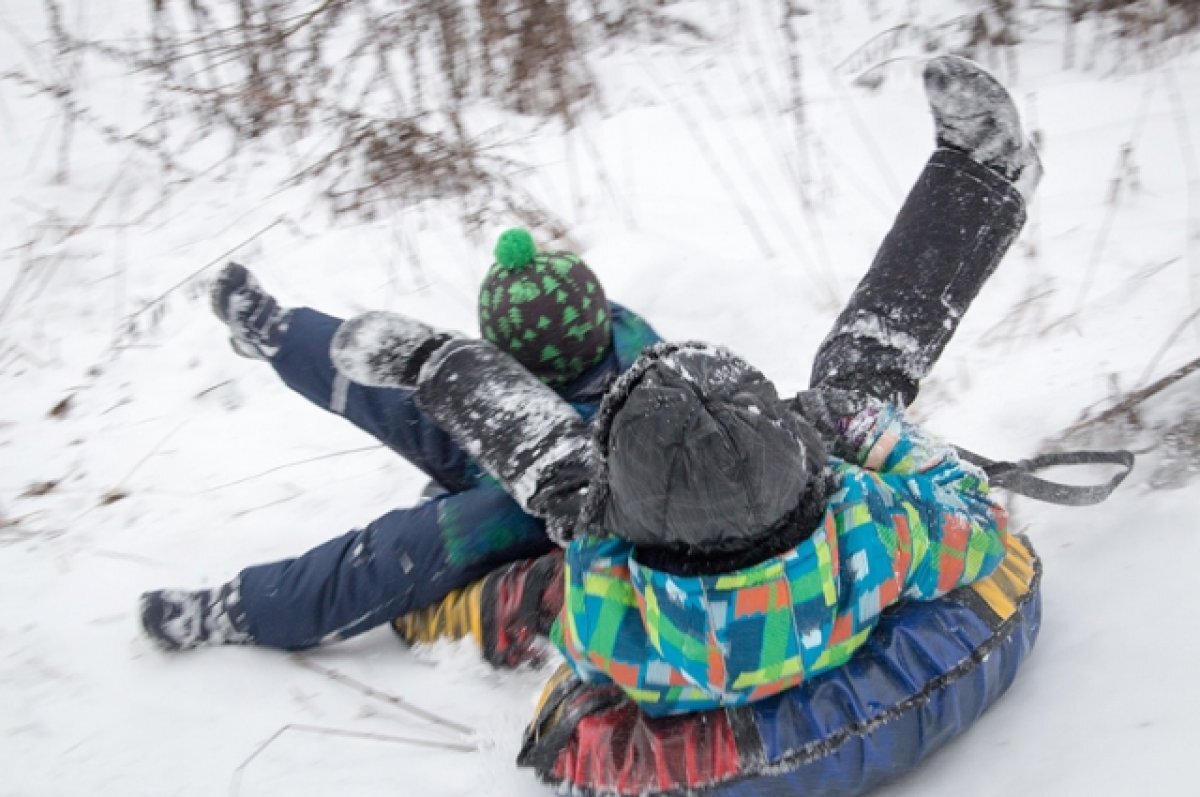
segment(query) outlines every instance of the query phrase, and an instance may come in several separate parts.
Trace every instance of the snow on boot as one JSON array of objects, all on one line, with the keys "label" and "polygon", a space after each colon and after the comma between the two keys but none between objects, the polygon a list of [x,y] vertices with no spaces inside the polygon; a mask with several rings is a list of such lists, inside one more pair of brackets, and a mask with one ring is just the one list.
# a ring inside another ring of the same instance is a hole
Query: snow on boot
[{"label": "snow on boot", "polygon": [[245,617],[240,606],[239,581],[235,580],[217,590],[161,590],[143,593],[139,602],[142,628],[155,644],[167,651],[187,650],[203,645],[232,644],[249,644],[254,640],[245,628]]},{"label": "snow on boot", "polygon": [[331,344],[331,357],[338,370],[356,384],[377,387],[414,387],[417,383],[421,369],[436,351],[448,342],[458,337],[456,333],[438,330],[418,320],[396,313],[384,311],[371,311],[351,318],[340,325]]},{"label": "snow on boot", "polygon": [[266,292],[251,273],[238,263],[228,263],[218,276],[211,291],[213,312],[229,327],[231,344],[237,354],[253,359],[268,359],[279,350],[289,319],[290,311],[280,306],[273,296]]},{"label": "snow on boot", "polygon": [[971,159],[999,173],[1014,184],[1025,200],[1029,202],[1043,172],[1036,149],[1023,135],[1018,112],[1007,90],[988,73],[972,61],[957,56],[942,56],[929,60],[924,71],[925,90],[934,118],[938,145],[965,152]]}]

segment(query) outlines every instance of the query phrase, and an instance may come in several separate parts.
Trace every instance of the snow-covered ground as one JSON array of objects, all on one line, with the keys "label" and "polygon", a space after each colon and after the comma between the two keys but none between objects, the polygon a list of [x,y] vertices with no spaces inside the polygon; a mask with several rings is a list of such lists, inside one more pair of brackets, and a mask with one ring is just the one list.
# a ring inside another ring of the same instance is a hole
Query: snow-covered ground
[{"label": "snow-covered ground", "polygon": [[[156,173],[79,130],[66,183],[56,184],[60,129],[54,105],[0,81],[0,720],[0,795],[314,794],[539,795],[549,791],[511,763],[546,671],[492,672],[467,645],[404,651],[386,628],[308,655],[308,660],[475,729],[468,738],[421,721],[278,652],[230,647],[166,656],[139,634],[134,606],[143,589],[217,585],[251,562],[287,557],[418,497],[419,472],[283,388],[265,365],[233,356],[204,296],[203,279],[231,255],[252,268],[282,301],[343,315],[383,307],[469,331],[493,235],[515,221],[497,217],[482,240],[469,240],[432,209],[390,213],[372,222],[333,221],[309,188],[277,189],[287,156],[255,152],[160,201]],[[665,336],[726,342],[791,391],[805,385],[810,355],[861,273],[932,145],[917,59],[894,62],[878,91],[854,87],[841,59],[900,17],[870,18],[858,2],[816,2],[804,23],[807,131],[802,150],[785,111],[784,72],[769,4],[696,4],[718,34],[713,43],[682,50],[618,48],[595,61],[605,86],[605,114],[592,112],[569,141],[544,128],[520,145],[535,165],[525,186],[559,213],[612,296],[645,314]],[[1185,53],[1151,67],[1097,48],[1081,28],[1079,67],[1063,68],[1063,27],[1047,18],[997,70],[1042,138],[1046,176],[1024,235],[966,319],[913,412],[946,438],[999,459],[1027,457],[1079,417],[1197,357],[1200,325],[1182,323],[1200,304],[1200,53]],[[1038,647],[1009,694],[970,731],[884,795],[1190,795],[1200,789],[1195,568],[1200,558],[1200,479],[1171,490],[1149,488],[1153,450],[1119,493],[1098,508],[1068,509],[1016,500],[1013,515],[1044,557],[1044,623]],[[61,69],[46,43],[39,1],[7,0],[0,12],[0,68]],[[134,29],[146,3],[109,0],[71,17],[100,38]],[[98,72],[80,77],[97,108],[136,113],[141,100],[132,77]],[[1148,412],[1148,422],[1168,417],[1199,390],[1194,374]],[[957,12],[948,2],[903,4],[922,22],[936,22]],[[384,740],[383,736],[473,745],[472,753]],[[803,168],[815,203],[805,210],[793,174]],[[131,315],[138,333],[119,335]]]}]

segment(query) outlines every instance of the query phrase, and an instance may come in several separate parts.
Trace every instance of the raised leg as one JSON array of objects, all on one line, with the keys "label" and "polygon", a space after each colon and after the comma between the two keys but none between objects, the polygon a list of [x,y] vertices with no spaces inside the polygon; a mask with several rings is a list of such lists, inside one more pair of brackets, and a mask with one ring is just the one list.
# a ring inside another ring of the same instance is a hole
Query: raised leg
[{"label": "raised leg", "polygon": [[1035,152],[1022,135],[1014,106],[1005,89],[979,67],[963,59],[945,57],[932,60],[926,71],[926,89],[935,120],[938,146],[911,191],[871,265],[816,354],[810,385],[850,389],[906,406],[916,398],[921,380],[929,373],[956,330],[964,313],[1008,250],[1026,220],[1026,199],[1036,186],[1042,171]]},{"label": "raised leg", "polygon": [[302,306],[290,311],[289,323],[278,350],[268,361],[287,386],[321,408],[343,417],[410,461],[451,493],[473,487],[482,473],[470,457],[445,431],[417,406],[411,389],[366,386],[352,382],[337,372],[330,358],[330,344],[342,320]]},{"label": "raised leg", "polygon": [[456,443],[415,406],[412,390],[381,389],[354,384],[337,373],[330,359],[330,344],[341,320],[309,308],[287,308],[280,305],[247,268],[229,262],[215,278],[210,297],[214,314],[227,325],[232,347],[241,356],[268,361],[286,385],[321,408],[344,417],[413,463],[448,491],[457,492],[475,484],[482,473]]}]

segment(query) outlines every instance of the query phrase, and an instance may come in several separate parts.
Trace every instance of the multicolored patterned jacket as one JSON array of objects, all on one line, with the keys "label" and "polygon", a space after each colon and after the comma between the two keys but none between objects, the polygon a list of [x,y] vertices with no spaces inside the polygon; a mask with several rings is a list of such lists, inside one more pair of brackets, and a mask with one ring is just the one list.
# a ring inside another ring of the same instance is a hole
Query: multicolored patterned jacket
[{"label": "multicolored patterned jacket", "polygon": [[884,608],[902,599],[930,600],[989,575],[1004,556],[1007,515],[990,497],[983,473],[960,461],[955,451],[906,421],[893,405],[879,404],[851,419],[848,436],[861,443],[850,461],[830,457],[829,466],[838,481],[819,529],[796,548],[745,569],[720,575],[680,576],[652,569],[636,562],[631,545],[615,537],[584,537],[573,541],[566,554],[565,605],[552,637],[578,675],[587,682],[615,682],[651,715],[658,716],[747,703],[786,690],[807,678],[843,664],[868,637]]}]

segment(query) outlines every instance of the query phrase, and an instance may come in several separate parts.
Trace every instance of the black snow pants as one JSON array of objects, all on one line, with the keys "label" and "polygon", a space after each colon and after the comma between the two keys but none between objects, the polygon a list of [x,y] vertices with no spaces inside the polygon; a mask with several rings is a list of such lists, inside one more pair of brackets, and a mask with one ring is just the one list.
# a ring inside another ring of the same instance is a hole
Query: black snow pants
[{"label": "black snow pants", "polygon": [[855,390],[907,407],[916,398],[921,380],[928,374],[958,327],[960,320],[1023,226],[1026,216],[1024,199],[1009,181],[954,149],[937,149],[921,172],[868,270],[816,353],[810,385]]}]

